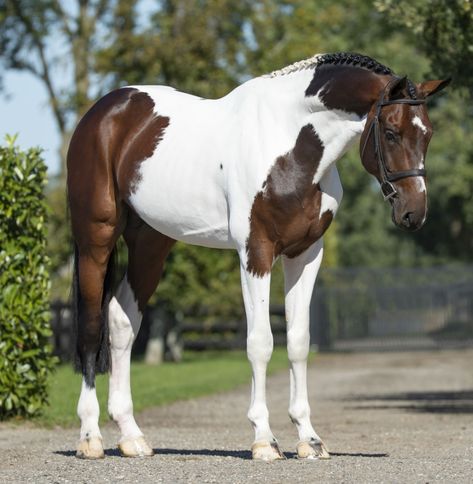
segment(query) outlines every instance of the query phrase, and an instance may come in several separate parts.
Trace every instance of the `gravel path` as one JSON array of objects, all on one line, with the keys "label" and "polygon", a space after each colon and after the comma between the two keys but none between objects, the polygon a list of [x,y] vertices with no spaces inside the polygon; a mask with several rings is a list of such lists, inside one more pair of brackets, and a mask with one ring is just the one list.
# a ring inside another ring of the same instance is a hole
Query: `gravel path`
[{"label": "gravel path", "polygon": [[127,459],[119,457],[114,444],[119,435],[112,424],[102,428],[106,446],[106,459],[99,461],[80,461],[73,456],[78,429],[44,430],[26,426],[0,425],[0,482],[33,482],[38,483],[93,482],[238,483],[256,482],[273,483],[292,482],[352,483],[431,483],[436,482],[473,483],[473,350],[455,351],[368,354],[331,354],[318,356],[309,371],[310,393],[315,428],[331,450],[332,459],[328,461],[300,461],[294,458],[296,433],[287,416],[288,377],[285,372],[271,377],[268,382],[268,393],[272,427],[288,459],[272,463],[252,462],[248,451],[252,438],[252,431],[245,417],[248,403],[248,387],[212,397],[206,397],[149,410],[141,414],[138,420],[157,453],[153,458]]}]

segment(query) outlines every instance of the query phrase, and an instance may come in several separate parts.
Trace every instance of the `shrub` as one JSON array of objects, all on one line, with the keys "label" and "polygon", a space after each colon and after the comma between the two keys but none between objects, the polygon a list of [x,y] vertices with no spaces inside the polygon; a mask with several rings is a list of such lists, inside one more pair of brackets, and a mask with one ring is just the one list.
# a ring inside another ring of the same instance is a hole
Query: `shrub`
[{"label": "shrub", "polygon": [[43,405],[47,403],[47,379],[55,364],[48,341],[51,334],[49,323],[49,288],[48,259],[46,255],[46,231],[45,226],[47,211],[43,191],[46,181],[46,167],[41,157],[41,150],[36,148],[23,152],[15,145],[15,137],[6,137],[6,146],[0,146],[0,420],[14,416],[32,416],[39,413]]}]

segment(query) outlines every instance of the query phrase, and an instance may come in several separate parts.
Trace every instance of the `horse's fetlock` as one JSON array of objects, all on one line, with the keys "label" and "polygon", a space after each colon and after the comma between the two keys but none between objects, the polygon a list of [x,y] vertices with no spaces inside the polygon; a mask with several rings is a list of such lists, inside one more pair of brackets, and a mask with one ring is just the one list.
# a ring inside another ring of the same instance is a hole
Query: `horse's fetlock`
[{"label": "horse's fetlock", "polygon": [[289,415],[292,422],[296,424],[299,424],[302,420],[311,418],[310,417],[310,408],[308,404],[294,404],[296,405],[291,405],[289,409]]},{"label": "horse's fetlock", "polygon": [[269,415],[268,409],[267,409],[266,405],[262,404],[257,404],[259,405],[252,405],[247,414],[247,418],[255,425],[259,422],[258,421],[262,420],[266,421],[268,419]]},{"label": "horse's fetlock", "polygon": [[133,415],[133,404],[131,398],[124,397],[123,395],[114,392],[110,397],[108,407],[108,411],[110,418],[117,422],[121,421],[128,418]]}]

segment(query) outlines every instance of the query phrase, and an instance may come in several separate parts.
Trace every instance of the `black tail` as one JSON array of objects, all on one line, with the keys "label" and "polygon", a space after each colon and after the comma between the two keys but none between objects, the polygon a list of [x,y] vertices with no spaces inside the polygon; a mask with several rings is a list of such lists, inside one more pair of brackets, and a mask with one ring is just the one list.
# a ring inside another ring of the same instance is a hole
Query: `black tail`
[{"label": "black tail", "polygon": [[[115,277],[116,259],[116,249],[114,248],[110,256],[104,281],[101,308],[101,323],[100,345],[96,356],[94,373],[105,373],[109,371],[110,367],[109,327],[108,318],[108,309],[110,301],[113,295]],[[83,360],[78,343],[79,323],[79,319],[81,304],[81,297],[79,281],[79,255],[77,245],[74,245],[74,262],[72,295],[73,301],[73,314],[74,324],[75,350],[74,366],[76,371],[86,374],[86,367],[88,363]]]}]

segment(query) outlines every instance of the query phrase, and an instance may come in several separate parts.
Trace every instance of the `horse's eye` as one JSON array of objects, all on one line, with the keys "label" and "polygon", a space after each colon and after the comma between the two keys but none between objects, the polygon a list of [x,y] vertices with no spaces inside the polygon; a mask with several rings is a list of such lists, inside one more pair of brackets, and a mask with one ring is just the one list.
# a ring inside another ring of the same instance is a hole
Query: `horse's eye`
[{"label": "horse's eye", "polygon": [[396,141],[397,137],[397,135],[391,130],[387,129],[385,132],[385,136],[388,141],[392,142]]}]

